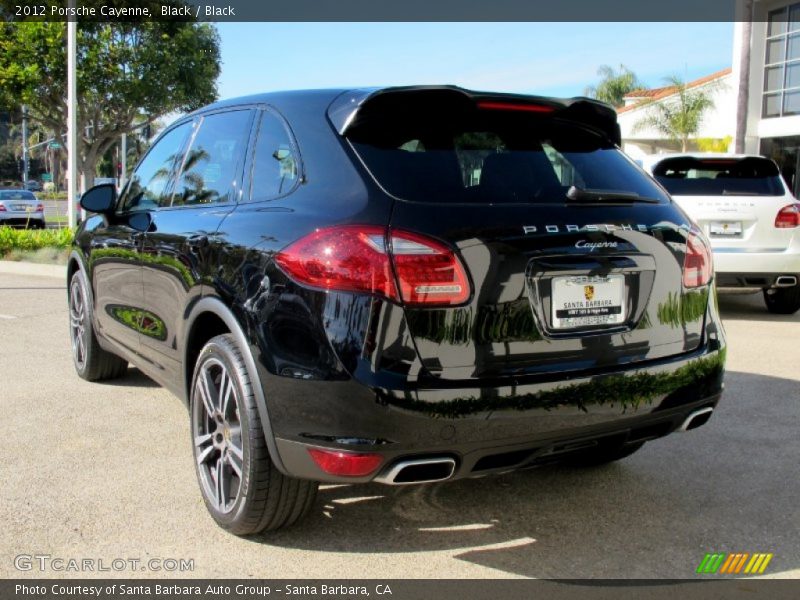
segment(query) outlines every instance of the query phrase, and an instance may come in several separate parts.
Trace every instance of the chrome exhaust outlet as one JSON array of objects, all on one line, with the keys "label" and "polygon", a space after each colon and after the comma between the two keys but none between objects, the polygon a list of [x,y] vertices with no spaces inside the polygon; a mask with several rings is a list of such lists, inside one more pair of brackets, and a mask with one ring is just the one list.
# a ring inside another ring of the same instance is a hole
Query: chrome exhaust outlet
[{"label": "chrome exhaust outlet", "polygon": [[680,432],[684,432],[701,426],[709,420],[714,409],[711,407],[705,407],[692,412],[685,420],[677,430]]},{"label": "chrome exhaust outlet", "polygon": [[391,485],[408,485],[443,481],[452,477],[455,471],[456,462],[452,457],[429,458],[408,460],[402,460],[374,479],[375,482]]},{"label": "chrome exhaust outlet", "polygon": [[797,277],[793,275],[785,275],[777,277],[774,287],[778,288],[793,287],[797,285]]}]

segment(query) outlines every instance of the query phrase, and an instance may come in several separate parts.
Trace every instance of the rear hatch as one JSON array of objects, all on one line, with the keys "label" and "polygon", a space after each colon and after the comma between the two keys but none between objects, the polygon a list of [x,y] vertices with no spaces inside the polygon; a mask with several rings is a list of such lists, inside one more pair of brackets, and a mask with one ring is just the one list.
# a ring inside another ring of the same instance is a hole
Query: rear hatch
[{"label": "rear hatch", "polygon": [[796,228],[776,227],[776,219],[781,211],[796,202],[784,185],[777,166],[773,161],[759,157],[708,157],[682,156],[664,159],[654,166],[653,175],[670,193],[674,199],[703,230],[715,249],[748,249],[755,252],[780,252],[790,247]]},{"label": "rear hatch", "polygon": [[[366,101],[341,127],[353,148],[382,189],[395,198],[390,230],[413,232],[445,243],[454,250],[469,279],[469,298],[450,306],[407,306],[404,314],[421,362],[430,374],[445,379],[503,377],[545,372],[607,369],[690,352],[700,346],[708,295],[708,275],[688,290],[683,281],[689,221],[668,196],[616,148],[618,131],[613,111],[604,105],[583,99],[562,102],[529,97],[480,95],[457,89],[397,90]],[[700,238],[695,237],[694,250],[707,251]]]}]

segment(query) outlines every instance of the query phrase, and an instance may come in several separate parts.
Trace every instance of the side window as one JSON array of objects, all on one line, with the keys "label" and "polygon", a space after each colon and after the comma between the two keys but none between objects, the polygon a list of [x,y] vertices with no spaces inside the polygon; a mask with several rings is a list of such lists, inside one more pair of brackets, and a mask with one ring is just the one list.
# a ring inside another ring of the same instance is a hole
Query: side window
[{"label": "side window", "polygon": [[189,121],[176,127],[164,134],[149,151],[133,173],[120,202],[119,210],[123,212],[151,210],[169,203],[169,199],[166,195],[168,191],[168,185],[176,163],[180,156],[181,150],[192,125]]},{"label": "side window", "polygon": [[298,162],[290,141],[289,133],[280,119],[272,113],[266,111],[262,113],[252,170],[251,201],[265,200],[277,197],[290,191],[299,178]]},{"label": "side window", "polygon": [[252,114],[251,110],[238,110],[208,115],[203,118],[198,131],[185,155],[181,173],[177,180],[172,199],[172,206],[224,203],[234,201],[249,135]]}]

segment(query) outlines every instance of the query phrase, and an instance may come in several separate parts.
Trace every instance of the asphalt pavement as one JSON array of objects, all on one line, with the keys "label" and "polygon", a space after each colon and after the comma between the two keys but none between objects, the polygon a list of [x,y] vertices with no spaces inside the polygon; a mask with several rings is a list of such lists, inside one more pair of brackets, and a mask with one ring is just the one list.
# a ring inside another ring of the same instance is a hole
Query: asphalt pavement
[{"label": "asphalt pavement", "polygon": [[[240,540],[217,527],[206,512],[194,477],[187,411],[179,400],[131,367],[126,377],[109,383],[86,383],[75,375],[70,357],[65,285],[59,278],[0,273],[0,356],[3,459],[0,463],[0,513],[4,531],[0,539],[0,577],[125,576],[312,578],[374,577],[379,578],[477,578],[518,577],[575,578],[691,578],[706,552],[773,552],[766,576],[800,577],[800,482],[798,460],[800,453],[800,315],[779,318],[765,312],[759,296],[723,296],[720,303],[730,345],[725,395],[710,422],[701,429],[655,441],[625,461],[592,470],[554,467],[421,487],[323,486],[311,516],[293,529]],[[119,558],[163,561],[107,573],[41,571],[36,558],[30,571],[21,555],[94,560],[95,569]],[[193,561],[191,572],[146,570],[171,559]]]}]

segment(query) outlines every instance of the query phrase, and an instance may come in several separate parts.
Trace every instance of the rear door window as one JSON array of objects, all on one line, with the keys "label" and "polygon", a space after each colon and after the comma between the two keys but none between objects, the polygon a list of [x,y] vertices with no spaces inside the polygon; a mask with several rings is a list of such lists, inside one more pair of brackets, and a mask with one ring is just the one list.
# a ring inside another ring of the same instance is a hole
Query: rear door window
[{"label": "rear door window", "polygon": [[377,181],[391,194],[402,199],[425,202],[489,203],[565,203],[567,190],[573,185],[585,189],[622,191],[669,202],[664,192],[603,136],[574,122],[494,111],[473,111],[446,117],[439,113],[436,118],[428,118],[423,114],[403,114],[370,122],[362,122],[347,134],[353,146]]},{"label": "rear door window", "polygon": [[233,202],[241,181],[241,171],[249,137],[253,110],[234,110],[205,116],[185,155],[180,175],[177,180],[172,197],[172,206],[183,206],[209,204],[221,204]]},{"label": "rear door window", "polygon": [[653,175],[671,194],[680,195],[713,196],[736,195],[761,196],[782,196],[785,192],[781,182],[778,167],[770,160],[758,157],[732,158],[712,158],[677,157],[662,160],[653,168]]},{"label": "rear door window", "polygon": [[167,192],[175,167],[181,156],[181,150],[192,127],[192,122],[186,122],[176,126],[164,134],[149,151],[134,171],[126,188],[120,200],[119,210],[123,212],[132,211],[148,211],[169,203]]}]

